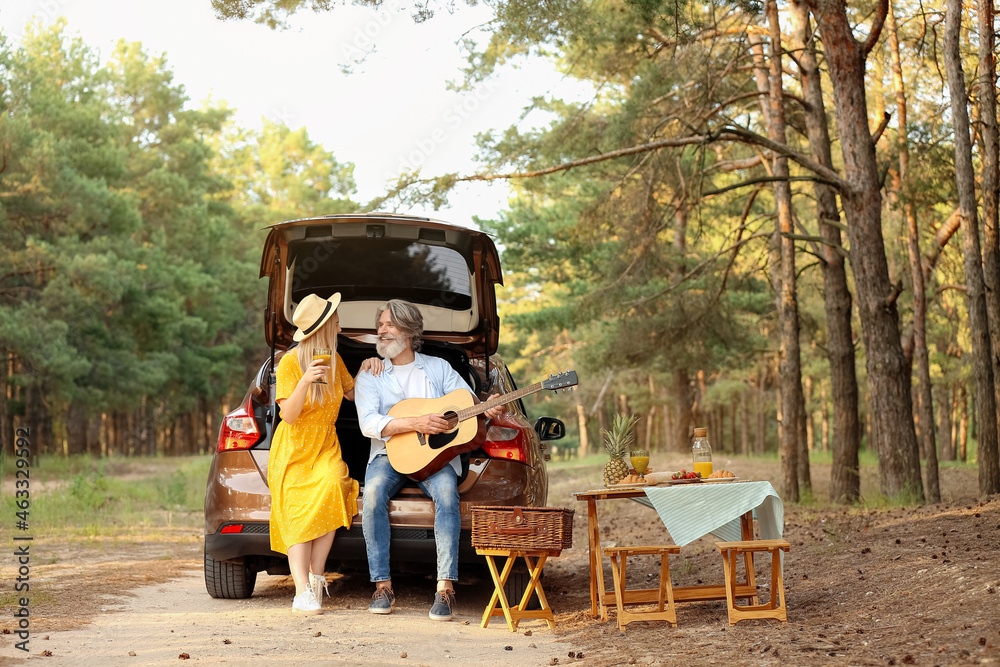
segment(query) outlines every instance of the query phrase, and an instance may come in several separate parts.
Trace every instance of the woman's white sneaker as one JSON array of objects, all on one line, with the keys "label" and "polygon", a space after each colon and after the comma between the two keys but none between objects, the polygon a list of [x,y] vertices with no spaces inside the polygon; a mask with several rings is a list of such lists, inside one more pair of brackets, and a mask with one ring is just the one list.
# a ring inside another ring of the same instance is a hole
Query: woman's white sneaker
[{"label": "woman's white sneaker", "polygon": [[294,597],[292,607],[293,612],[304,615],[313,615],[322,614],[322,610],[321,605],[311,587]]}]

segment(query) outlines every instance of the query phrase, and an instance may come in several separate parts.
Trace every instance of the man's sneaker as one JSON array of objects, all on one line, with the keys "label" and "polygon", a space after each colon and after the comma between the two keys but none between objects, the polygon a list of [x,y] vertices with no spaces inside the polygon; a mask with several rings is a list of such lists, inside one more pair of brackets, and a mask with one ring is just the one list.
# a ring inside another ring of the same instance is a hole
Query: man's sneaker
[{"label": "man's sneaker", "polygon": [[326,596],[330,597],[327,585],[327,582],[324,576],[311,573],[309,575],[310,587],[317,601],[322,603],[324,589],[326,592]]},{"label": "man's sneaker", "polygon": [[303,592],[294,597],[292,607],[293,612],[304,615],[313,615],[322,614],[322,610],[321,605],[310,587]]},{"label": "man's sneaker", "polygon": [[391,614],[395,600],[394,593],[388,587],[378,586],[372,598],[369,608],[369,612],[375,614]]},{"label": "man's sneaker", "polygon": [[434,602],[429,613],[429,618],[438,621],[447,621],[452,619],[455,602],[455,594],[453,590],[445,590],[436,592]]}]

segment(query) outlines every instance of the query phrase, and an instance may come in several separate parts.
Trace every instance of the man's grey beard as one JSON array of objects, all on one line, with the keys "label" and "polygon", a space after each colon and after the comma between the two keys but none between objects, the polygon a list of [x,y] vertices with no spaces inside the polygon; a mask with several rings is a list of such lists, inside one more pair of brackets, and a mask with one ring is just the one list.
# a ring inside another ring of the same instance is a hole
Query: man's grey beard
[{"label": "man's grey beard", "polygon": [[406,338],[394,338],[385,340],[381,339],[376,343],[376,350],[380,357],[384,359],[390,360],[396,357],[406,349]]}]

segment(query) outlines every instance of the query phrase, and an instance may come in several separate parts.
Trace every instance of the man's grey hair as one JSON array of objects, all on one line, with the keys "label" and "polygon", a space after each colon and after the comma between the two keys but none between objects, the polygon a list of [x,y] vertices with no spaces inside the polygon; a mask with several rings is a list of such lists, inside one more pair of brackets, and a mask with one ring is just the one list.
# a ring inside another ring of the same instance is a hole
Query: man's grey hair
[{"label": "man's grey hair", "polygon": [[422,314],[416,306],[409,302],[398,299],[391,299],[376,310],[376,329],[383,313],[388,309],[392,323],[410,339],[412,349],[417,352],[422,344],[423,322]]}]

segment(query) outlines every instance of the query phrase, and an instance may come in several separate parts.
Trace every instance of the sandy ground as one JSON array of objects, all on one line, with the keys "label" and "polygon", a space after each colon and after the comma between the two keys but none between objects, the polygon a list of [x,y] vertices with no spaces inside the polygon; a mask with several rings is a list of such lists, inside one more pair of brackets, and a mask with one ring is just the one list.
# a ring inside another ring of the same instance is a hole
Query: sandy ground
[{"label": "sandy ground", "polygon": [[[548,664],[551,658],[566,654],[542,621],[524,621],[518,633],[511,633],[501,619],[494,619],[486,630],[479,627],[479,601],[483,596],[466,592],[452,622],[434,622],[426,618],[432,595],[404,595],[392,616],[377,616],[367,613],[367,582],[347,581],[352,593],[343,595],[344,581],[335,579],[324,615],[308,617],[295,616],[288,609],[290,584],[282,577],[265,577],[254,596],[247,600],[217,600],[207,596],[198,562],[188,562],[190,567],[168,582],[135,588],[127,598],[110,597],[90,624],[72,631],[32,632],[28,662],[39,660],[52,665],[175,665],[186,656],[193,662],[245,664],[249,663],[300,664],[305,661],[326,665],[416,665],[449,664],[509,665],[513,659],[529,664]],[[4,634],[0,660],[14,660],[20,657],[9,641],[13,636]],[[431,591],[432,582],[396,580],[397,589],[408,584]]]},{"label": "sandy ground", "polygon": [[[679,604],[677,629],[658,622],[637,622],[621,634],[614,622],[603,624],[589,616],[585,507],[574,502],[570,492],[599,487],[600,470],[585,467],[561,470],[552,477],[549,504],[575,507],[574,547],[546,565],[545,589],[557,617],[554,631],[540,621],[524,621],[516,634],[495,618],[485,630],[478,625],[493,585],[486,579],[460,584],[456,620],[439,624],[426,618],[434,582],[424,578],[397,578],[398,610],[385,618],[366,613],[372,589],[365,573],[329,574],[331,595],[323,617],[297,618],[290,613],[291,578],[260,575],[253,598],[239,601],[210,599],[201,576],[201,540],[195,516],[155,535],[64,540],[40,537],[33,545],[30,653],[16,651],[16,600],[10,591],[15,570],[10,556],[1,559],[0,663],[35,662],[72,665],[175,664],[177,659],[245,664],[309,662],[333,665],[549,665],[584,664],[599,667],[622,664],[813,665],[1000,665],[1000,497],[978,498],[975,469],[942,469],[943,503],[911,508],[833,507],[785,504],[785,536],[793,546],[784,564],[789,623],[755,620],[729,626],[724,602]],[[654,511],[625,499],[602,505],[600,523],[604,545],[665,543],[670,539]],[[722,582],[721,560],[708,537],[687,545],[671,564],[673,584]],[[744,477],[777,480],[776,464],[736,459],[725,466]],[[629,565],[631,587],[654,577],[654,563],[639,559]],[[813,465],[816,495],[822,501],[829,468]],[[873,471],[865,471],[863,493],[871,493]],[[659,470],[680,467],[680,459],[660,461]],[[756,573],[764,583],[769,577],[761,560]],[[14,543],[4,536],[6,554]]]}]

